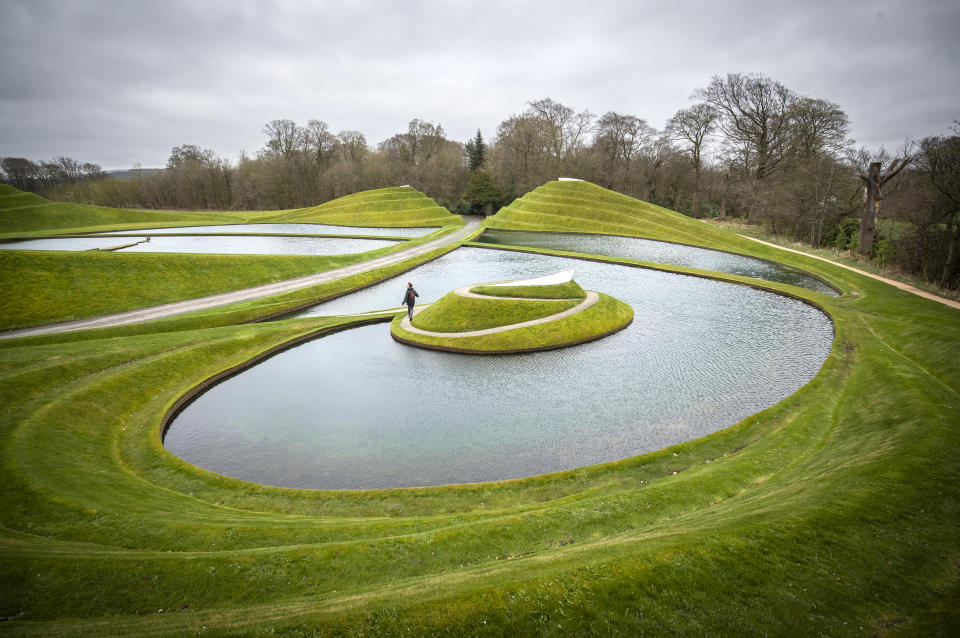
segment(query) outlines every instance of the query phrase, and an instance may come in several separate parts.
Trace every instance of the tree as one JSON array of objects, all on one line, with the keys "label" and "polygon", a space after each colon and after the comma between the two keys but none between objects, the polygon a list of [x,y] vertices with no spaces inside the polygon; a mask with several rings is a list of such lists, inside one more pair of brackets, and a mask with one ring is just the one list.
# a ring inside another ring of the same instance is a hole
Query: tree
[{"label": "tree", "polygon": [[919,152],[917,156],[917,169],[927,178],[937,194],[933,202],[933,206],[940,225],[945,229],[947,238],[947,253],[940,276],[940,287],[949,288],[957,268],[958,257],[960,257],[960,122],[956,122],[954,129],[957,134],[949,137],[936,136],[926,138],[919,143]]},{"label": "tree", "polygon": [[465,146],[468,157],[468,169],[472,172],[482,168],[486,158],[486,146],[483,140],[480,129],[478,129],[475,137],[467,142]]},{"label": "tree", "polygon": [[614,112],[607,112],[598,121],[595,128],[596,132],[593,145],[600,158],[600,180],[610,187],[618,187],[624,190],[629,189],[634,161],[641,150],[656,134],[656,130],[643,119],[632,115],[625,115]]},{"label": "tree", "polygon": [[462,198],[470,205],[471,211],[475,214],[491,215],[502,203],[504,197],[499,187],[491,176],[485,170],[477,169],[471,173],[469,182]]},{"label": "tree", "polygon": [[718,113],[716,109],[708,104],[701,103],[689,108],[680,110],[668,121],[666,129],[668,133],[674,140],[689,143],[688,147],[695,173],[694,191],[691,206],[691,211],[694,217],[700,218],[699,202],[700,198],[701,176],[703,164],[702,157],[703,146],[707,137],[715,130]]},{"label": "tree", "polygon": [[264,126],[263,131],[268,137],[266,148],[270,152],[284,156],[289,156],[295,151],[302,148],[306,138],[304,130],[299,127],[290,119],[280,119],[269,122]]},{"label": "tree", "polygon": [[34,191],[37,187],[40,174],[40,166],[26,158],[8,157],[4,157],[0,162],[0,168],[2,168],[6,181],[12,186],[21,190],[30,191]]},{"label": "tree", "polygon": [[530,102],[526,115],[539,119],[543,126],[548,149],[553,157],[555,171],[558,175],[561,168],[570,158],[572,153],[578,149],[589,129],[593,116],[589,111],[585,110],[576,114],[573,109],[548,98]]},{"label": "tree", "polygon": [[886,171],[882,171],[882,161],[876,161],[870,162],[867,170],[859,175],[864,184],[865,194],[863,210],[861,215],[858,253],[865,256],[870,255],[878,221],[883,186],[904,169],[911,162],[911,157],[906,155],[896,159],[890,164]]},{"label": "tree", "polygon": [[733,73],[724,77],[714,76],[708,86],[695,92],[695,96],[716,109],[719,115],[718,123],[728,142],[748,155],[753,173],[757,180],[762,180],[774,172],[782,160],[789,140],[791,107],[796,96],[782,84],[762,75]]},{"label": "tree", "polygon": [[209,166],[215,162],[215,152],[211,149],[201,149],[198,145],[185,144],[173,147],[167,162],[167,169],[176,169],[186,165],[195,164],[199,166]]}]

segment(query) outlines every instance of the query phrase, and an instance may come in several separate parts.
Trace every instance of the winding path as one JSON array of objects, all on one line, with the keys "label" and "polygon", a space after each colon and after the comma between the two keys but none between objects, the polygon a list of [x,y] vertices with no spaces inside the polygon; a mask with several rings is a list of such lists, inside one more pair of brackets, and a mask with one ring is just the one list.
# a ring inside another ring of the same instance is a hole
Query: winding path
[{"label": "winding path", "polygon": [[[546,323],[559,320],[584,311],[594,305],[599,299],[599,294],[594,291],[586,291],[586,298],[579,304],[562,312],[532,320],[485,329],[461,332],[438,332],[422,330],[413,326],[409,317],[404,317],[401,322],[401,327],[406,331],[425,336],[449,338],[457,338],[483,336]],[[476,294],[469,290],[478,286],[474,284],[456,289],[453,293],[465,297],[486,299],[490,298],[526,301],[550,301],[548,299],[517,297],[506,297]],[[414,316],[427,307],[429,303],[415,309]],[[557,301],[566,299],[553,299]]]},{"label": "winding path", "polygon": [[261,298],[301,289],[394,265],[466,239],[480,227],[480,219],[468,219],[465,226],[431,241],[370,260],[314,274],[244,289],[97,317],[24,329],[0,332],[0,339],[6,339],[116,326],[163,318]]}]

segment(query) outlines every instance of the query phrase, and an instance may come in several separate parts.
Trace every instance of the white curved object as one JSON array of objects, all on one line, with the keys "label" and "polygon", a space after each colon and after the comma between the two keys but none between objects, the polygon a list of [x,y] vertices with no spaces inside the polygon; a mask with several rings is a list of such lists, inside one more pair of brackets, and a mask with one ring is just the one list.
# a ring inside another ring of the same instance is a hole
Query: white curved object
[{"label": "white curved object", "polygon": [[480,285],[493,287],[508,286],[533,286],[562,284],[572,281],[574,271],[571,269],[567,269],[554,274],[542,277],[530,279],[510,281],[493,284],[482,284]]}]

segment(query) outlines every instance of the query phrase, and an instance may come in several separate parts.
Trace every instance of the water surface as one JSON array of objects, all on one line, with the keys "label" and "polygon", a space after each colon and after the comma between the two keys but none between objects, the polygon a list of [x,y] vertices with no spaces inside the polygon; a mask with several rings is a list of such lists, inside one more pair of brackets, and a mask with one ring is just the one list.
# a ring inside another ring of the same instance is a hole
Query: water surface
[{"label": "water surface", "polygon": [[574,267],[576,280],[585,288],[606,292],[634,306],[635,320],[627,329],[598,341],[556,351],[504,356],[469,356],[423,350],[393,342],[386,323],[354,329],[303,344],[267,360],[203,393],[172,422],[164,443],[175,454],[205,468],[258,483],[307,488],[385,488],[496,480],[537,474],[633,456],[722,429],[789,396],[815,375],[829,352],[834,330],[825,314],[797,300],[733,284],[635,268],[538,255],[473,248],[461,248],[395,279],[316,307],[314,313],[358,312],[400,305],[406,280],[414,282],[424,302],[434,300],[458,286],[495,280],[538,276]]},{"label": "water surface", "polygon": [[[140,243],[115,251],[119,253],[142,252],[235,254],[333,255],[359,253],[386,246],[398,245],[396,241],[352,238],[289,236],[245,236],[212,235],[208,236],[151,236],[150,242]],[[111,248],[142,241],[146,236],[125,237],[91,237],[38,239],[0,243],[0,249],[39,250],[67,250],[76,251]]]},{"label": "water surface", "polygon": [[833,296],[839,295],[833,288],[814,276],[776,263],[740,255],[702,248],[647,239],[604,235],[492,230],[486,230],[475,242],[562,250],[676,265],[750,277],[794,285]]},{"label": "water surface", "polygon": [[303,234],[362,235],[375,235],[405,237],[419,237],[435,231],[440,227],[353,227],[313,224],[282,223],[272,224],[250,224],[174,227],[147,229],[110,231],[96,234],[101,235],[126,234],[142,234],[152,235],[174,233],[234,233]]}]

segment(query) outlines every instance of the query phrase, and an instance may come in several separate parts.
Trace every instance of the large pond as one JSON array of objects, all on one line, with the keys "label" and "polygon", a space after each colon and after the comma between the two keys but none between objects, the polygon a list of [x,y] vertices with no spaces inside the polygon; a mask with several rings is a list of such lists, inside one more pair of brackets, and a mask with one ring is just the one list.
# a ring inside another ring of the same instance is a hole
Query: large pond
[{"label": "large pond", "polygon": [[[211,235],[207,236],[152,236],[149,242],[140,243],[115,251],[123,253],[140,252],[205,253],[228,254],[333,255],[359,253],[386,246],[397,245],[396,241],[352,238],[293,236],[245,236]],[[0,249],[37,250],[61,250],[76,251],[111,248],[141,241],[147,237],[132,236],[128,237],[88,237],[35,239],[0,243]]]},{"label": "large pond", "polygon": [[130,234],[147,234],[151,235],[177,233],[226,233],[309,234],[352,235],[375,235],[405,237],[419,237],[438,230],[438,227],[353,227],[313,224],[279,223],[277,224],[244,224],[155,228],[151,229],[123,230],[104,232],[97,235]]},{"label": "large pond", "polygon": [[834,289],[823,281],[809,274],[776,263],[731,253],[684,245],[638,238],[587,234],[486,230],[476,241],[483,243],[542,248],[641,260],[733,274],[795,285],[833,296],[839,295]]},{"label": "large pond", "polygon": [[386,324],[357,328],[306,343],[260,363],[203,393],[172,421],[164,443],[175,454],[195,464],[228,475],[265,484],[307,488],[385,488],[496,480],[537,474],[633,456],[720,430],[789,396],[816,374],[830,350],[834,328],[825,314],[797,300],[733,284],[630,267],[481,248],[461,248],[395,279],[318,306],[311,313],[336,314],[399,306],[406,282],[412,280],[426,303],[463,284],[547,274],[571,267],[583,287],[609,293],[633,305],[636,319],[627,329],[598,341],[557,351],[505,356],[469,356],[422,350],[393,342]]}]

